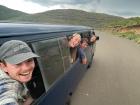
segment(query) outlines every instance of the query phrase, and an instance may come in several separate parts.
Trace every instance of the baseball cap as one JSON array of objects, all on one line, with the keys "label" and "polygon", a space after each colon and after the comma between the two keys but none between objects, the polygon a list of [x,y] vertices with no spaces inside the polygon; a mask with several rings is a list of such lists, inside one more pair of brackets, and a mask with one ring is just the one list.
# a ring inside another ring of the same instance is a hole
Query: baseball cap
[{"label": "baseball cap", "polygon": [[31,49],[25,42],[18,40],[11,40],[9,41],[8,41],[1,45],[0,50],[0,60],[4,60],[6,62],[13,64],[18,64],[31,58],[34,58],[39,57],[37,54],[33,53]]}]

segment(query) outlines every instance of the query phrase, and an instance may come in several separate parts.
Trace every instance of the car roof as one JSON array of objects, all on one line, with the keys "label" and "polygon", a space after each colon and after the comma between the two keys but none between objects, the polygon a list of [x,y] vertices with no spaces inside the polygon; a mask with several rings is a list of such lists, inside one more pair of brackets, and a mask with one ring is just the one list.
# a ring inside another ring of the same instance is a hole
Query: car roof
[{"label": "car roof", "polygon": [[[61,33],[65,32],[63,33],[72,32],[78,32],[87,30],[91,30],[92,29],[91,27],[83,26],[66,25],[62,25],[46,24],[41,24],[25,23],[0,23],[0,39],[0,43],[4,41],[1,41],[3,39],[5,41],[11,39],[16,39],[14,38],[24,40],[26,39],[31,40],[35,38],[33,37],[37,37],[37,39],[41,37],[47,37],[53,36],[55,32],[56,33]],[[49,34],[50,35],[47,35],[45,34]],[[53,34],[50,34],[51,32]],[[44,36],[44,35],[44,34],[46,35]],[[41,36],[38,36],[39,35]]]}]

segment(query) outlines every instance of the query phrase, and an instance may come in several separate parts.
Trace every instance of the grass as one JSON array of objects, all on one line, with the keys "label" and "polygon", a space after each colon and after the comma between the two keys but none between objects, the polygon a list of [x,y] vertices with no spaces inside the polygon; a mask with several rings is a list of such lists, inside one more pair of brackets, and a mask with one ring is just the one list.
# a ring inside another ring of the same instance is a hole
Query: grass
[{"label": "grass", "polygon": [[124,33],[117,33],[118,36],[129,39],[129,40],[133,40],[138,44],[140,44],[140,34],[136,34],[133,32],[126,32]]}]

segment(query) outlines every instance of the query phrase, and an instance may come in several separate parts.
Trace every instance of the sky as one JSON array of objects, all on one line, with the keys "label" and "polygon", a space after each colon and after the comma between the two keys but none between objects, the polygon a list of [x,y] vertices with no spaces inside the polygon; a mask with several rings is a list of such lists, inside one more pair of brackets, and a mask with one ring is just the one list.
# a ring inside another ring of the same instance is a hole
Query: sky
[{"label": "sky", "polygon": [[140,0],[0,0],[0,5],[6,6],[7,7],[11,9],[18,10],[23,12],[32,14],[35,13],[44,12],[49,10],[60,9],[76,9],[83,10],[89,12],[105,13],[106,14],[118,16],[125,17],[140,17]]}]

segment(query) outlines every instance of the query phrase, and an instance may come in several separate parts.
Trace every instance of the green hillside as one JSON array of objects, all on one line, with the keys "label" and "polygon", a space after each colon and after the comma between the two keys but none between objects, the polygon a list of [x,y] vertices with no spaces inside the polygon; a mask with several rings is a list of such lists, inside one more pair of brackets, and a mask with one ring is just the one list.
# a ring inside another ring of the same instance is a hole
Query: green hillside
[{"label": "green hillside", "polygon": [[13,10],[3,6],[0,6],[0,21],[18,21],[27,22],[44,23],[48,23],[61,24],[65,24],[82,25],[91,26],[97,28],[114,28],[114,29],[119,27],[119,28],[131,26],[136,25],[140,25],[140,17],[131,18],[127,19],[120,17],[104,14],[100,13],[86,12],[81,10],[67,9],[60,9],[48,11],[40,13],[34,14],[28,14],[15,10]]},{"label": "green hillside", "polygon": [[29,14],[27,14],[16,10],[12,10],[6,7],[0,5],[0,20],[11,20],[16,17],[19,17],[24,16]]},{"label": "green hillside", "polygon": [[58,24],[56,23],[66,24],[83,25],[95,27],[99,28],[105,26],[106,26],[113,21],[117,21],[121,19],[122,19],[122,18],[109,15],[98,13],[87,12],[79,10],[67,9],[59,9],[57,10],[53,10],[41,13],[35,14],[28,16],[16,18],[16,19],[24,21],[40,22],[43,23],[53,23]]},{"label": "green hillside", "polygon": [[124,18],[109,15],[105,14],[89,12],[81,11],[82,10],[66,9],[61,9],[48,11],[40,13],[34,14],[28,14],[18,11],[7,8],[3,6],[0,6],[0,20],[7,21],[18,21],[27,22],[44,23],[48,23],[61,24],[65,24],[82,25],[91,26],[95,28],[99,28],[109,26],[107,25],[113,22],[111,21],[117,21],[122,19]]},{"label": "green hillside", "polygon": [[48,23],[61,24],[65,24],[82,25],[91,26],[95,28],[114,28],[114,29],[119,27],[126,27],[135,25],[139,25],[140,23],[140,17],[126,19],[121,17],[114,16],[100,13],[86,12],[81,10],[67,9],[60,9],[48,11],[40,13],[34,14],[28,14],[15,10],[13,10],[3,6],[0,6],[0,21],[18,21],[27,22],[44,23]]},{"label": "green hillside", "polygon": [[114,22],[113,22],[109,25],[110,27],[109,28],[114,32],[112,33],[116,33],[114,34],[117,35],[121,37],[127,38],[128,39],[133,40],[137,43],[140,44],[140,17],[137,17],[133,18],[129,18],[127,19]]},{"label": "green hillside", "polygon": [[140,25],[140,17],[135,17],[133,18],[124,19],[117,21],[115,21],[110,24],[111,27],[118,27],[122,28],[132,26]]}]

